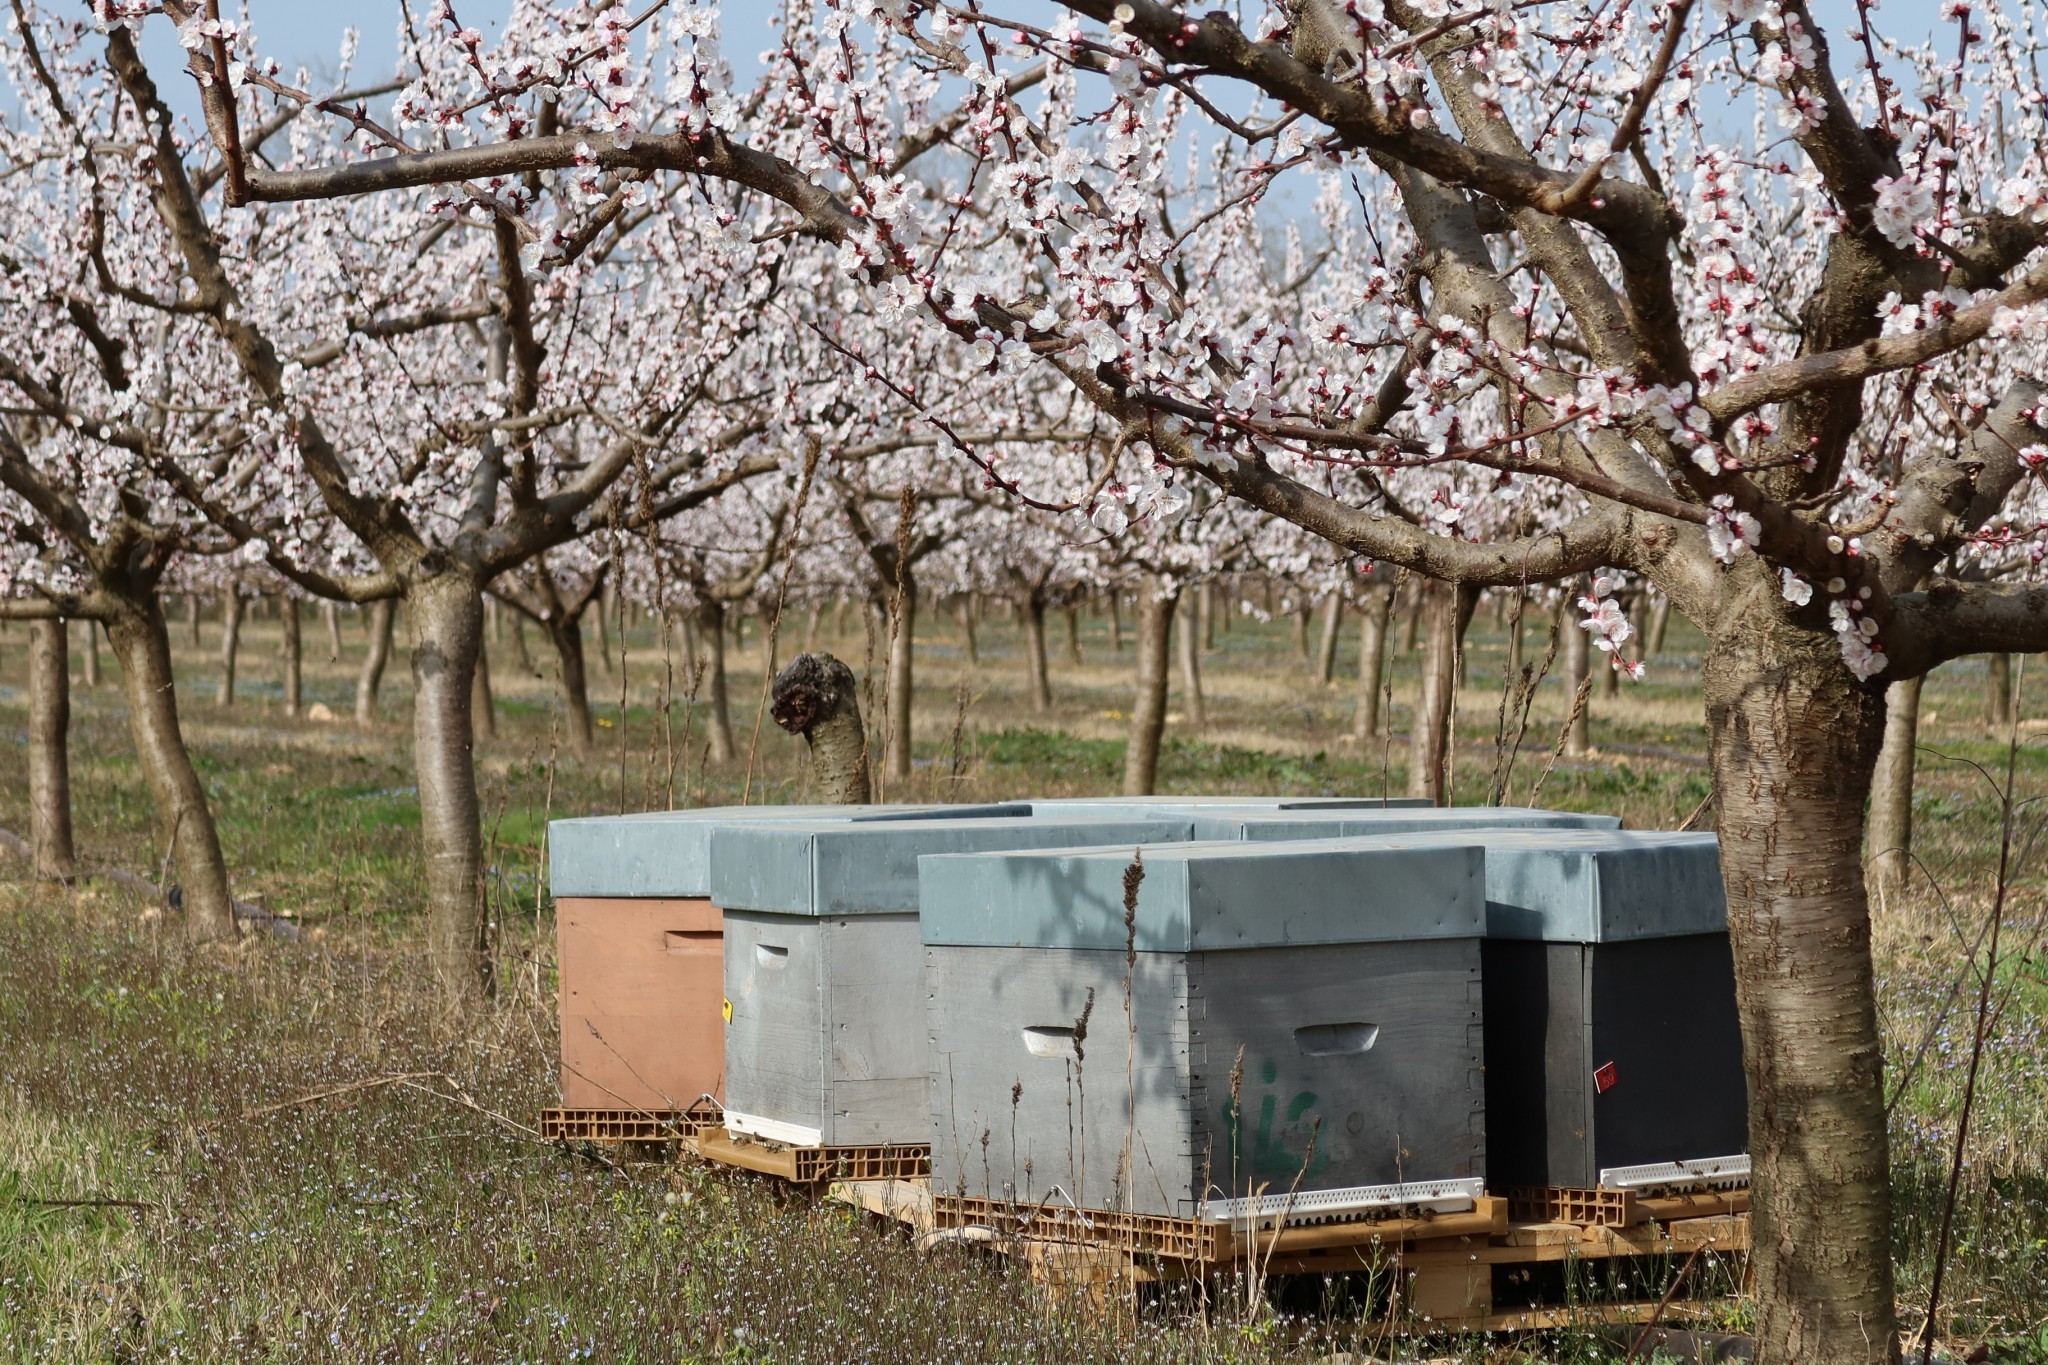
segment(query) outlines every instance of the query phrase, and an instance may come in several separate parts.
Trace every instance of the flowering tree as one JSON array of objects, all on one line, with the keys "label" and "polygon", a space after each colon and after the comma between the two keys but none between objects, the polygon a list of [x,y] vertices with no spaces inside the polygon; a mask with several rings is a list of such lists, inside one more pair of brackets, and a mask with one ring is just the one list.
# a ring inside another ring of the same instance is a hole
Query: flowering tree
[{"label": "flowering tree", "polygon": [[[2037,376],[2048,326],[2048,186],[2035,7],[1945,6],[1958,48],[1910,102],[1886,72],[1865,10],[1845,29],[1846,62],[1802,0],[1452,7],[1443,0],[1291,0],[1241,24],[1147,0],[1066,0],[1052,28],[941,3],[824,0],[821,19],[791,32],[761,91],[741,102],[702,53],[715,22],[706,6],[677,9],[674,75],[656,102],[617,102],[563,133],[523,114],[516,137],[466,129],[443,148],[370,137],[366,154],[269,170],[239,153],[226,42],[202,39],[195,57],[232,193],[262,200],[344,196],[587,165],[621,180],[662,174],[742,185],[783,206],[783,230],[828,243],[866,310],[955,343],[996,379],[1009,364],[1047,366],[1117,428],[1124,486],[1166,469],[1313,531],[1349,552],[1473,588],[1623,569],[1652,583],[1708,635],[1704,687],[1751,1080],[1759,1333],[1766,1360],[1887,1360],[1896,1353],[1883,1086],[1861,859],[1864,802],[1883,724],[1885,687],[1963,653],[2048,647],[2048,590],[2026,575],[1991,583],[1945,572],[2046,459]],[[1372,266],[1344,277],[1306,326],[1245,254],[1276,185],[1318,204],[1351,204]],[[620,12],[566,6],[549,38],[475,81],[508,107],[543,108],[557,87],[605,89],[603,71],[630,65]],[[1385,485],[1395,471],[1423,471],[1446,512],[1470,489],[1509,509],[1535,489],[1557,515],[1478,527],[1429,514]],[[1898,413],[1921,408],[1938,439],[1907,444]],[[905,176],[905,151],[936,140],[949,155]],[[963,445],[960,456],[1002,488],[1001,466]],[[929,405],[910,374],[896,388],[913,412]],[[461,122],[464,105],[442,93],[443,126]]]}]

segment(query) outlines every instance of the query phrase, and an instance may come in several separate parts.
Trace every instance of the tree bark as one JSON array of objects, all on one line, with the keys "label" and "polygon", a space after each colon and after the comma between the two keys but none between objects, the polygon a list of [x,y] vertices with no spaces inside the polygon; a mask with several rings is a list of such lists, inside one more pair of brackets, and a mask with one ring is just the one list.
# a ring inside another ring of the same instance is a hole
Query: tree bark
[{"label": "tree bark", "polygon": [[[1219,589],[1214,581],[1204,581],[1200,588],[1198,603],[1202,634],[1202,646],[1205,652],[1213,652],[1216,647],[1216,636],[1218,628],[1218,607]],[[1223,623],[1226,630],[1228,624],[1227,615]]]},{"label": "tree bark", "polygon": [[1760,1360],[1885,1365],[1897,1357],[1887,1125],[1862,855],[1864,806],[1884,726],[1883,686],[1858,683],[1844,668],[1836,642],[1826,631],[1800,631],[1734,595],[1741,627],[1712,630],[1703,681],[1719,811],[1718,825],[1750,1087],[1754,1280]]},{"label": "tree bark", "polygon": [[483,617],[479,585],[463,574],[448,573],[411,582],[406,597],[414,689],[414,736],[430,957],[444,991],[458,1000],[473,1001],[492,992],[492,972],[481,874],[483,863],[479,803],[474,770],[473,676],[482,642]]},{"label": "tree bark", "polygon": [[1151,795],[1156,787],[1158,761],[1165,722],[1172,626],[1180,589],[1178,582],[1146,576],[1139,584],[1137,672],[1123,780],[1123,794],[1131,796]]},{"label": "tree bark", "polygon": [[367,652],[358,676],[354,709],[356,722],[360,725],[368,725],[376,715],[383,674],[389,659],[392,640],[395,605],[390,598],[371,603],[366,620],[369,633]]},{"label": "tree bark", "polygon": [[496,736],[494,699],[490,677],[488,646],[480,639],[473,676],[472,693],[472,713],[476,722],[476,738],[489,738]]},{"label": "tree bark", "polygon": [[1645,645],[1646,654],[1653,657],[1662,653],[1672,612],[1672,599],[1666,595],[1660,595],[1652,609]]},{"label": "tree bark", "polygon": [[1069,664],[1078,667],[1084,662],[1080,640],[1079,615],[1078,607],[1069,604],[1063,611],[1066,629],[1067,655]]},{"label": "tree bark", "polygon": [[322,601],[322,614],[328,638],[329,662],[334,663],[339,661],[342,649],[342,641],[339,608],[334,601]]},{"label": "tree bark", "polygon": [[201,605],[199,595],[195,592],[184,593],[185,614],[190,646],[195,650],[201,647]]},{"label": "tree bark", "polygon": [[967,660],[970,664],[978,664],[978,643],[971,597],[963,595],[957,600],[955,615],[962,633],[965,653]]},{"label": "tree bark", "polygon": [[705,706],[705,719],[711,759],[728,763],[734,758],[735,748],[730,719],[726,659],[726,609],[722,601],[707,597],[697,608],[698,635],[704,658],[704,680],[702,690]]},{"label": "tree bark", "polygon": [[1207,719],[1200,667],[1199,592],[1183,593],[1180,614],[1187,618],[1182,624],[1178,637],[1178,654],[1188,722],[1197,727],[1206,725]]},{"label": "tree bark", "polygon": [[588,689],[588,676],[580,614],[573,616],[563,613],[544,622],[550,642],[555,651],[560,679],[560,693],[565,715],[565,738],[571,753],[579,757],[589,756],[594,740],[594,729]]},{"label": "tree bark", "polygon": [[1332,685],[1335,677],[1336,661],[1343,619],[1343,603],[1341,593],[1332,592],[1326,600],[1317,656],[1317,672],[1319,681],[1325,686]]},{"label": "tree bark", "polygon": [[1297,607],[1292,613],[1292,635],[1295,652],[1305,665],[1311,661],[1308,631],[1309,621],[1312,613],[1310,607],[1303,605]]},{"label": "tree bark", "polygon": [[1870,879],[1878,886],[1882,897],[1896,896],[1909,882],[1912,864],[1911,854],[1913,830],[1912,799],[1916,766],[1917,730],[1923,679],[1918,677],[1891,684],[1887,691],[1885,732],[1874,770],[1866,844]]},{"label": "tree bark", "polygon": [[223,626],[220,656],[221,676],[218,704],[225,708],[234,704],[240,628],[244,617],[245,605],[238,593],[231,589],[223,596],[222,605]]},{"label": "tree bark", "polygon": [[914,669],[914,632],[916,620],[918,591],[914,576],[906,568],[899,591],[891,591],[889,599],[890,608],[897,618],[890,622],[887,679],[887,704],[888,716],[885,770],[891,782],[906,780],[911,776]]},{"label": "tree bark", "polygon": [[1033,711],[1040,714],[1050,711],[1052,704],[1049,679],[1044,617],[1045,607],[1042,599],[1028,592],[1019,599],[1018,609],[1023,626],[1028,687]]},{"label": "tree bark", "polygon": [[100,628],[96,621],[86,621],[83,659],[83,685],[89,689],[97,689],[102,683],[102,668],[99,644]]},{"label": "tree bark", "polygon": [[1354,738],[1362,743],[1378,736],[1382,722],[1381,707],[1387,630],[1390,623],[1394,592],[1390,586],[1371,590],[1366,608],[1363,612],[1359,657],[1359,685],[1353,731]]},{"label": "tree bark", "polygon": [[283,664],[283,695],[285,716],[294,718],[300,715],[302,703],[302,645],[299,601],[286,594],[278,602],[281,631],[281,652]]},{"label": "tree bark", "polygon": [[864,804],[872,798],[865,735],[859,707],[857,679],[845,664],[829,654],[805,653],[792,660],[775,678],[771,693],[771,716],[781,728],[804,737],[812,757],[813,792],[821,802],[837,804]]},{"label": "tree bark", "polygon": [[[64,620],[32,620],[29,624],[29,731],[28,762],[30,825],[34,875],[41,880],[69,883],[77,874],[73,842],[68,747],[70,692],[68,626]],[[95,628],[93,621],[84,622],[88,632]]]},{"label": "tree bark", "polygon": [[1124,647],[1124,639],[1120,607],[1120,593],[1113,588],[1108,595],[1108,605],[1112,651],[1120,654]]},{"label": "tree bark", "polygon": [[1427,591],[1426,580],[1412,579],[1405,611],[1400,649],[1403,654],[1416,651]]},{"label": "tree bark", "polygon": [[[1560,607],[1566,667],[1566,707],[1574,706],[1588,679],[1591,665],[1590,633],[1580,626],[1572,602],[1577,586],[1568,584],[1564,602]],[[1590,747],[1590,692],[1587,704],[1577,707],[1576,715],[1570,720],[1563,753],[1569,757],[1585,756]]]},{"label": "tree bark", "polygon": [[1994,737],[2005,737],[2012,727],[2012,677],[2011,658],[2010,654],[1997,653],[1986,655],[1986,723]]},{"label": "tree bark", "polygon": [[181,737],[167,625],[153,594],[124,600],[107,624],[111,645],[121,665],[123,689],[138,759],[150,786],[169,857],[176,867],[187,937],[200,942],[234,937],[235,929],[227,871],[203,785]]},{"label": "tree bark", "polygon": [[1444,804],[1448,787],[1447,770],[1452,757],[1452,731],[1460,646],[1477,603],[1478,591],[1468,586],[1430,583],[1425,596],[1428,629],[1424,647],[1420,693],[1412,732],[1408,795],[1428,798],[1434,804]]}]

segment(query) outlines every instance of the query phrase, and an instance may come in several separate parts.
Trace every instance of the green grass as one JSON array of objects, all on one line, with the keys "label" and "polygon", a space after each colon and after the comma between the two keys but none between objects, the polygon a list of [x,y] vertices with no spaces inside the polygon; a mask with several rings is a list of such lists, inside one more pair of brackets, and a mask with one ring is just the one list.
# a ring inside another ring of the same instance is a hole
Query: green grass
[{"label": "green grass", "polygon": [[[1293,1284],[1243,1310],[1243,1295],[1149,1297],[1137,1316],[1103,1318],[1039,1296],[982,1256],[925,1256],[847,1211],[692,1165],[612,1163],[534,1143],[524,1127],[551,1097],[555,1041],[551,918],[539,879],[547,818],[666,804],[672,750],[677,803],[804,799],[800,746],[765,726],[750,772],[746,758],[760,681],[756,647],[735,654],[735,763],[704,759],[701,720],[680,695],[665,722],[653,678],[638,676],[621,714],[617,678],[592,665],[602,729],[589,759],[569,756],[546,678],[520,674],[498,648],[499,735],[478,748],[503,990],[480,1020],[443,1015],[418,957],[417,799],[407,750],[404,677],[393,676],[379,726],[287,722],[265,703],[266,623],[255,623],[236,709],[212,705],[208,655],[181,645],[187,732],[213,799],[238,894],[294,916],[308,937],[189,951],[168,922],[111,890],[36,888],[0,864],[0,1358],[25,1360],[1302,1361],[1370,1346],[1355,1282]],[[1919,850],[1936,878],[1879,916],[1880,1002],[1894,1073],[1931,1038],[1894,1111],[1901,1293],[1909,1324],[1923,1300],[1971,1026],[1964,954],[1988,908],[1999,812],[1971,761],[2003,771],[2004,749],[1982,733],[1978,682],[1965,661],[1930,680],[1922,783]],[[2048,963],[2040,952],[2044,869],[2030,857],[2013,885],[1999,1014],[1980,1094],[1945,1301],[1944,1336],[2004,1360],[2048,1360]],[[921,662],[917,769],[895,799],[981,799],[1113,792],[1121,770],[1130,655],[1111,652],[1104,620],[1088,617],[1077,667],[1054,631],[1056,709],[1029,711],[1014,631],[986,622],[976,667],[943,623]],[[1405,744],[1348,739],[1354,682],[1326,689],[1303,675],[1281,627],[1236,621],[1207,660],[1208,726],[1171,721],[1160,771],[1164,790],[1315,794],[1404,790]],[[1594,704],[1594,756],[1557,762],[1542,785],[1543,804],[1620,813],[1634,826],[1671,826],[1697,810],[1708,790],[1696,696],[1697,638],[1678,627],[1650,682]],[[85,863],[156,874],[163,851],[113,688],[76,695],[75,794]],[[1482,612],[1459,714],[1457,798],[1478,800],[1491,778],[1502,642]],[[1555,681],[1545,686],[1509,791],[1526,801],[1547,764],[1563,707]],[[1612,1333],[1561,1331],[1521,1345],[1551,1361],[1619,1360]],[[0,733],[22,733],[22,634],[0,632]],[[24,828],[21,744],[0,746],[0,826]],[[346,714],[352,658],[312,665],[312,693]],[[2020,795],[2048,794],[2048,753],[2031,731],[2019,757]],[[1393,721],[1404,730],[1415,690],[1415,656],[1395,653]],[[1509,1342],[1429,1343],[1426,1352],[1506,1360]],[[1648,1266],[1629,1292],[1660,1293],[1671,1266]],[[858,666],[860,640],[829,642]]]}]

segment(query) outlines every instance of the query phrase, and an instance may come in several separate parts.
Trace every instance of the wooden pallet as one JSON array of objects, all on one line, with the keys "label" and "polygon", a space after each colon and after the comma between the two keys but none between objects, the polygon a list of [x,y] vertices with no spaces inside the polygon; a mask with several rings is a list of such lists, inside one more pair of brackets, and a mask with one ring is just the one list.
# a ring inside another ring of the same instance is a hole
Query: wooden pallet
[{"label": "wooden pallet", "polygon": [[580,1141],[618,1143],[663,1143],[691,1139],[707,1128],[722,1125],[722,1112],[712,1105],[702,1104],[686,1110],[663,1110],[552,1108],[542,1110],[537,1125],[541,1138],[551,1141]]},{"label": "wooden pallet", "polygon": [[1628,1227],[1646,1221],[1672,1222],[1677,1219],[1748,1211],[1750,1198],[1747,1189],[1661,1196],[1639,1196],[1632,1191],[1565,1187],[1512,1188],[1506,1192],[1510,1218],[1517,1222],[1562,1222],[1601,1227]]},{"label": "wooden pallet", "polygon": [[695,1153],[709,1162],[776,1176],[800,1185],[816,1185],[831,1180],[854,1181],[894,1181],[929,1177],[930,1150],[928,1145],[798,1147],[734,1136],[721,1127],[702,1129],[692,1144]]}]

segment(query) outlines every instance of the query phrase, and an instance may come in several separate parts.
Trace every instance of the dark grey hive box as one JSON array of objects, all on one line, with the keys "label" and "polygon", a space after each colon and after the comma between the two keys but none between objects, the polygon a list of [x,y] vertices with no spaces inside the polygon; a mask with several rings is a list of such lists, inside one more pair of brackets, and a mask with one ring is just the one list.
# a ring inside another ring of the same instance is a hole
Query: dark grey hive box
[{"label": "dark grey hive box", "polygon": [[1055,1201],[1196,1217],[1220,1200],[1322,1190],[1484,1174],[1479,942],[1484,925],[1482,856],[1474,849],[1352,849],[1339,844],[1206,844],[1146,848],[1134,929],[1129,1016],[1125,1013],[1126,938],[1121,885],[1131,855],[1117,850],[922,858],[920,881],[930,1036],[933,1191],[1001,1200]]},{"label": "dark grey hive box", "polygon": [[1470,835],[1413,835],[1378,842],[1417,849],[1466,840],[1485,847],[1488,938],[1484,948],[1489,1182],[1497,1191],[1518,1186],[1593,1187],[1616,1168],[1739,1155],[1747,1150],[1747,1092],[1716,837],[1710,834],[1566,831],[1478,831]]},{"label": "dark grey hive box", "polygon": [[1428,808],[1431,803],[1425,798],[1258,796],[1208,796],[1052,798],[1029,801],[1033,816],[1147,818],[1164,815],[1198,815],[1213,812],[1266,812],[1409,808]]},{"label": "dark grey hive box", "polygon": [[1620,828],[1618,817],[1516,807],[1428,807],[1418,808],[1351,809],[1328,807],[1276,810],[1252,807],[1205,807],[1195,817],[1195,840],[1227,840],[1282,841],[1400,834],[1437,830],[1558,828],[1608,830]]},{"label": "dark grey hive box", "polygon": [[1187,820],[921,820],[892,823],[719,825],[711,842],[711,896],[724,910],[727,1129],[800,1146],[900,1145],[926,1143],[930,1134],[922,956],[918,930],[918,856],[1001,849],[1112,845],[1124,848],[1187,838]]}]

